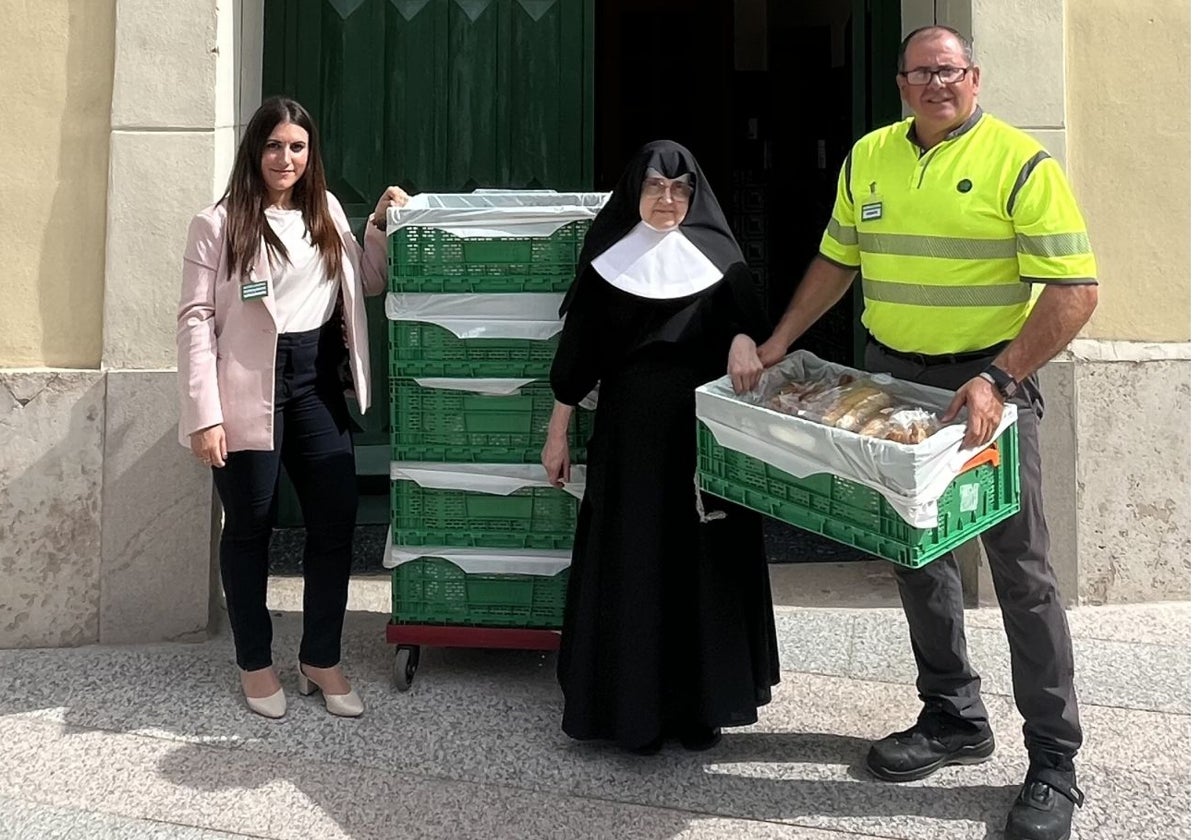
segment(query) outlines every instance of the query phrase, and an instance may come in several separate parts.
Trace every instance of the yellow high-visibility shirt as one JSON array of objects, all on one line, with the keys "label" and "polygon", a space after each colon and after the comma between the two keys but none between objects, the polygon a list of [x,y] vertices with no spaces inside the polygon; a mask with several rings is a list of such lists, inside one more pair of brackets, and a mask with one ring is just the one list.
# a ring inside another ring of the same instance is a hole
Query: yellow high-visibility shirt
[{"label": "yellow high-visibility shirt", "polygon": [[1017,336],[1043,284],[1096,284],[1096,264],[1081,214],[1060,165],[1030,136],[977,109],[971,119],[923,154],[910,118],[867,134],[854,145],[841,168],[834,212],[820,244],[820,254],[834,263],[861,270],[864,302],[863,324],[879,342],[898,351],[937,355],[984,349]]}]

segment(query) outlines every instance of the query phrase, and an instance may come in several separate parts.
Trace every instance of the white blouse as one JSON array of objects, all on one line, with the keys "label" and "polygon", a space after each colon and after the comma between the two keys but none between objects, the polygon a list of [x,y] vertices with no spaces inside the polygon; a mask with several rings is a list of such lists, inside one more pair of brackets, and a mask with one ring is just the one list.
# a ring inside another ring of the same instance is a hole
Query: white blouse
[{"label": "white blouse", "polygon": [[289,259],[271,263],[278,333],[304,332],[319,328],[331,318],[335,310],[339,285],[336,280],[328,278],[320,251],[312,244],[300,209],[265,208],[264,212],[268,223],[286,248]]}]

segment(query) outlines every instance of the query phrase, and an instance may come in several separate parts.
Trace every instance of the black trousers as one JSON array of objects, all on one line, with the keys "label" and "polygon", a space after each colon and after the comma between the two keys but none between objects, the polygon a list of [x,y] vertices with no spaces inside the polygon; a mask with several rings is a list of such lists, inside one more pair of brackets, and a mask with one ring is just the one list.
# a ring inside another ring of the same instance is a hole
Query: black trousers
[{"label": "black trousers", "polygon": [[[1010,648],[1015,702],[1025,721],[1024,738],[1032,762],[1057,767],[1070,765],[1082,741],[1074,679],[1073,649],[1068,624],[1049,557],[1049,535],[1043,505],[1038,427],[1045,406],[1034,375],[1024,382],[1012,401],[1018,408],[1021,510],[982,534]],[[926,715],[951,719],[969,728],[985,726],[988,717],[980,695],[980,679],[968,662],[964,626],[962,585],[959,565],[952,552],[916,570],[894,567],[918,669],[917,687]],[[872,341],[867,348],[865,366],[869,371],[889,373],[903,379],[955,391],[987,366],[992,359],[932,365],[896,356]]]},{"label": "black trousers", "polygon": [[246,450],[229,453],[225,468],[213,468],[214,481],[226,515],[220,543],[220,567],[239,668],[250,671],[271,666],[272,625],[266,605],[269,544],[276,516],[280,466],[284,467],[297,492],[305,524],[303,630],[299,661],[315,667],[331,667],[340,661],[341,637],[347,598],[358,497],[349,417],[337,371],[345,350],[336,319],[314,331],[278,335],[275,376],[274,446],[271,451]]}]

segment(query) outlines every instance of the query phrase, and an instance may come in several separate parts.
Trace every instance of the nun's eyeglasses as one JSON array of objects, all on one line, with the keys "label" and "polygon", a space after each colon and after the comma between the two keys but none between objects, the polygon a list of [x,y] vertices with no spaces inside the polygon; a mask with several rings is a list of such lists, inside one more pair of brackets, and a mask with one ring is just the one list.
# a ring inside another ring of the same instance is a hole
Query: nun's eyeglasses
[{"label": "nun's eyeglasses", "polygon": [[645,180],[642,188],[645,195],[655,198],[661,197],[669,191],[672,200],[689,200],[694,191],[690,183],[680,180],[672,180],[660,177],[652,177]]}]

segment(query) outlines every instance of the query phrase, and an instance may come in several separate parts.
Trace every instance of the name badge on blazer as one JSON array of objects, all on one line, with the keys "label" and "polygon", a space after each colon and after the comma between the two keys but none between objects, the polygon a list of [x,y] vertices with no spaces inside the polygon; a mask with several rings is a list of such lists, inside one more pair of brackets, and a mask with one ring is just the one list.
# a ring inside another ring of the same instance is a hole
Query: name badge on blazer
[{"label": "name badge on blazer", "polygon": [[254,282],[243,283],[241,287],[241,300],[248,301],[265,297],[268,293],[268,284],[266,280]]}]

